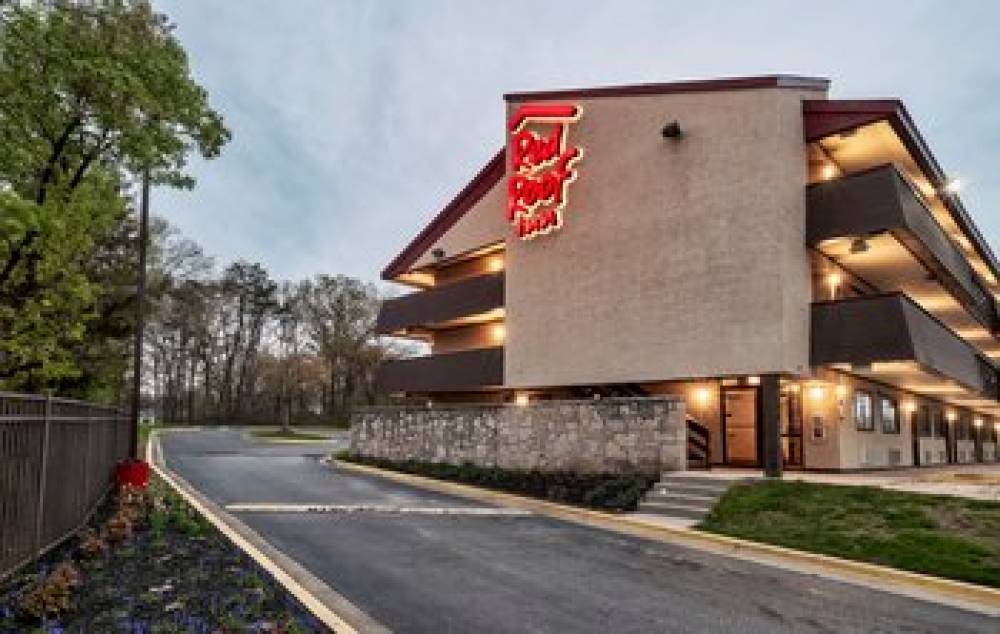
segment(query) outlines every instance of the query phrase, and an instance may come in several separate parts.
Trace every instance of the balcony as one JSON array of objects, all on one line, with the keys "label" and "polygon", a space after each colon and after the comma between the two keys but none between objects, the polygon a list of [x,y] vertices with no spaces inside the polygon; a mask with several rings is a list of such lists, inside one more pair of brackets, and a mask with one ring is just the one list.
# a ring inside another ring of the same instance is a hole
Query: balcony
[{"label": "balcony", "polygon": [[376,331],[380,334],[398,334],[410,328],[442,326],[461,323],[468,318],[493,312],[503,308],[505,279],[504,272],[499,272],[470,278],[385,301],[382,305],[376,323]]},{"label": "balcony", "polygon": [[382,392],[432,392],[465,391],[499,387],[503,385],[504,367],[504,347],[492,347],[431,355],[385,362],[379,368],[376,375],[377,388]]},{"label": "balcony", "polygon": [[1000,330],[996,304],[965,256],[946,234],[908,180],[893,165],[884,165],[838,179],[811,185],[807,192],[807,242],[855,275],[884,291],[894,290],[904,292],[958,332],[971,331],[979,327],[992,334]]},{"label": "balcony", "polygon": [[913,392],[982,411],[1000,411],[997,368],[974,348],[903,294],[893,293],[812,304],[811,364],[835,367]]}]

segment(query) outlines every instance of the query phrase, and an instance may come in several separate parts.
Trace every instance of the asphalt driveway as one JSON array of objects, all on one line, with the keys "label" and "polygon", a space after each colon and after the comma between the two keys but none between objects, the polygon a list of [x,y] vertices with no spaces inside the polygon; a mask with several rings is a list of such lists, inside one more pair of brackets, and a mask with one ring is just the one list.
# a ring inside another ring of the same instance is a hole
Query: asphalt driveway
[{"label": "asphalt driveway", "polygon": [[[1000,622],[983,615],[681,547],[629,537],[541,517],[451,514],[237,512],[240,519],[378,621],[398,632],[808,632],[999,632]],[[319,463],[319,457],[343,446],[345,439],[316,444],[276,445],[249,439],[240,430],[172,432],[162,437],[163,452],[169,467],[219,504],[269,503],[342,505],[365,504],[433,509],[469,507],[467,500],[431,493],[375,478],[343,473]]]}]

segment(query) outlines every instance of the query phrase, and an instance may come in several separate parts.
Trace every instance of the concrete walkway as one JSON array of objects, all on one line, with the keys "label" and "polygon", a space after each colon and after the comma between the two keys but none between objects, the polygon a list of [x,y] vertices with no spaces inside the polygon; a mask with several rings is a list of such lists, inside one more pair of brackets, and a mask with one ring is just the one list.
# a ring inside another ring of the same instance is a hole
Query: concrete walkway
[{"label": "concrete walkway", "polygon": [[[909,468],[859,473],[837,473],[833,474],[812,472],[786,471],[782,477],[786,480],[845,485],[874,486],[890,489],[919,493],[956,496],[977,499],[1000,501],[1000,463],[990,463]],[[763,478],[763,471],[756,469],[741,469],[721,467],[715,467],[706,471],[691,471],[671,474],[680,477],[688,476],[726,479],[747,478]]]},{"label": "concrete walkway", "polygon": [[[317,445],[271,445],[250,440],[235,431],[171,432],[161,440],[168,466],[220,506],[293,504],[295,509],[231,511],[250,527],[376,620],[399,632],[806,632],[996,632],[996,620],[980,614],[678,546],[576,525],[536,515],[467,514],[468,500],[330,468],[318,462],[319,455],[339,445],[338,441]],[[447,513],[396,513],[384,511],[389,507],[456,509]],[[339,512],[345,505],[378,506],[379,512]],[[337,512],[301,512],[300,506],[327,505]]]}]

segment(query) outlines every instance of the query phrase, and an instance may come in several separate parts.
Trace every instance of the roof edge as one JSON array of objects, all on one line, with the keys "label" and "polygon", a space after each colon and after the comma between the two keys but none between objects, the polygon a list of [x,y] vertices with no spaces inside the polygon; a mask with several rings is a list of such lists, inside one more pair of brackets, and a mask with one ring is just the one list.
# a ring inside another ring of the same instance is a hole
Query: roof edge
[{"label": "roof edge", "polygon": [[386,281],[392,281],[398,276],[408,271],[413,264],[499,181],[503,178],[506,170],[506,147],[500,149],[460,192],[411,241],[382,271],[381,278]]},{"label": "roof edge", "polygon": [[779,74],[769,75],[738,77],[702,80],[684,80],[662,83],[650,83],[582,88],[573,88],[538,91],[510,92],[504,95],[504,99],[509,102],[517,102],[529,100],[542,100],[560,98],[589,98],[667,94],[773,88],[820,90],[824,91],[828,89],[831,80],[824,78]]}]

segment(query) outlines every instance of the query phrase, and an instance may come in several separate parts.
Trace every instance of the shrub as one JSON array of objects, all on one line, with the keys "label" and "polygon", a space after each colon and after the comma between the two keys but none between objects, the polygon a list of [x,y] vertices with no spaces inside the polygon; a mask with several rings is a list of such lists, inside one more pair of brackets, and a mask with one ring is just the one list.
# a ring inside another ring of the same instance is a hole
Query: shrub
[{"label": "shrub", "polygon": [[636,509],[643,493],[650,488],[657,479],[657,475],[640,473],[614,474],[582,474],[566,471],[516,470],[494,467],[481,467],[471,463],[455,464],[425,462],[413,460],[395,461],[379,458],[354,455],[338,454],[339,459],[397,471],[528,495],[554,501],[607,510],[627,511]]},{"label": "shrub", "polygon": [[91,528],[87,528],[80,534],[80,542],[78,548],[82,556],[87,559],[95,559],[107,553],[108,549],[108,544],[103,535]]},{"label": "shrub", "polygon": [[105,529],[108,541],[112,543],[122,542],[131,537],[133,530],[133,526],[131,521],[127,515],[121,511],[117,511],[107,522]]},{"label": "shrub", "polygon": [[44,581],[19,596],[17,603],[17,612],[23,618],[36,620],[51,616],[56,616],[70,609],[70,599],[73,589],[81,584],[81,576],[78,569],[70,562],[63,562],[53,568]]}]

